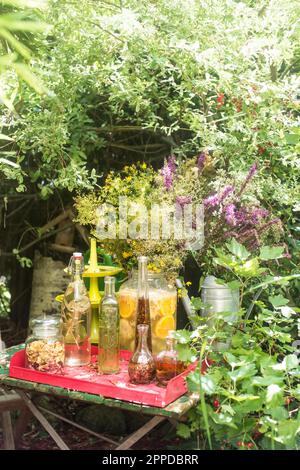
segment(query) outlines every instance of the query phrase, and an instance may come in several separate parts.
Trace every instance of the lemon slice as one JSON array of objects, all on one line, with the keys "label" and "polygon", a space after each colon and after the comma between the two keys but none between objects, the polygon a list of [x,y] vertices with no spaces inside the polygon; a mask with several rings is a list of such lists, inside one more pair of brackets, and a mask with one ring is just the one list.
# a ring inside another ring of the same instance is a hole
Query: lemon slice
[{"label": "lemon slice", "polygon": [[156,323],[154,332],[157,337],[162,339],[167,337],[169,331],[175,329],[175,320],[173,316],[169,315],[168,316],[164,316]]},{"label": "lemon slice", "polygon": [[162,298],[161,298],[159,302],[160,308],[160,315],[163,316],[171,316],[175,314],[176,310],[176,306],[177,301],[176,297],[172,296],[166,296]]},{"label": "lemon slice", "polygon": [[125,295],[119,297],[119,309],[121,318],[129,318],[135,314],[136,310],[137,303],[135,298],[130,297]]}]

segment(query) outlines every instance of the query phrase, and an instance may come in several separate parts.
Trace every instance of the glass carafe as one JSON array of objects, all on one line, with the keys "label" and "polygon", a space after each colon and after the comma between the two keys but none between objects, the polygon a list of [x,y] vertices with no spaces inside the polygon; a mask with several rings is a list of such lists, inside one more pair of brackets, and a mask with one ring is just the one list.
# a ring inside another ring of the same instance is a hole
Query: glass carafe
[{"label": "glass carafe", "polygon": [[[152,339],[152,353],[155,355],[164,350],[165,346],[165,340],[170,330],[176,329],[177,292],[175,287],[169,284],[164,273],[154,273],[148,271],[149,300],[150,306],[151,331]],[[127,349],[133,352],[135,348],[135,326],[138,291],[138,270],[133,270],[128,280],[123,283],[119,291],[120,327],[120,345],[121,349]]]},{"label": "glass carafe", "polygon": [[166,339],[166,345],[165,350],[159,353],[156,358],[156,377],[159,385],[163,386],[167,385],[168,381],[177,375],[183,372],[185,368],[184,362],[178,359],[178,354],[175,348],[176,346],[176,340],[173,336],[174,332],[170,332]]},{"label": "glass carafe", "polygon": [[149,324],[140,324],[137,326],[138,336],[138,344],[137,348],[132,357],[129,363],[128,369],[129,381],[134,384],[148,384],[154,380],[155,376],[155,363],[151,353],[148,347],[148,341],[147,341],[149,329]]},{"label": "glass carafe", "polygon": [[110,374],[118,373],[120,368],[119,365],[119,312],[118,303],[115,294],[115,278],[108,276],[104,278],[105,292],[100,306],[99,325],[99,342],[98,365],[99,373]]},{"label": "glass carafe", "polygon": [[81,277],[84,267],[82,253],[74,253],[71,259],[71,267],[73,278],[66,290],[62,304],[62,312],[63,332],[65,343],[65,366],[81,366],[89,364],[91,359],[90,327],[91,317],[91,305],[85,285]]}]

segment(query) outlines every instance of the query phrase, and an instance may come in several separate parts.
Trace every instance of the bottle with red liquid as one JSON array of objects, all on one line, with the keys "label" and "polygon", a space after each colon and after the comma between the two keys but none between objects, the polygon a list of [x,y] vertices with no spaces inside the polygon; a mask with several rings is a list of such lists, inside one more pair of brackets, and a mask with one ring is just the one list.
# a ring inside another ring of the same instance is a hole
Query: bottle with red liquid
[{"label": "bottle with red liquid", "polygon": [[185,362],[178,360],[178,354],[176,350],[176,340],[174,337],[174,332],[170,331],[166,339],[166,349],[157,355],[156,360],[156,378],[159,386],[167,386],[168,381],[181,373],[185,370]]},{"label": "bottle with red liquid", "polygon": [[138,259],[138,297],[136,319],[135,342],[135,350],[137,349],[139,340],[138,327],[140,325],[148,325],[147,336],[147,343],[149,351],[152,352],[152,345],[151,328],[150,313],[149,294],[148,277],[148,273],[147,266],[148,258],[144,256],[140,256]]},{"label": "bottle with red liquid", "polygon": [[149,349],[147,343],[147,339],[149,328],[148,324],[141,324],[137,326],[138,336],[138,346],[135,351],[129,363],[128,370],[129,379],[131,383],[136,384],[149,384],[154,380],[155,376],[155,362]]}]

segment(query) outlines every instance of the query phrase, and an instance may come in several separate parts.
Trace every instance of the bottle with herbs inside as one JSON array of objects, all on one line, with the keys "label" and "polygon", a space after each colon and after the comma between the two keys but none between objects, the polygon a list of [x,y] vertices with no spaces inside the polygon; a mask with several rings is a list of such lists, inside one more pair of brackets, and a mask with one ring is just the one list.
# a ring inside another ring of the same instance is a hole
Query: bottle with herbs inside
[{"label": "bottle with herbs inside", "polygon": [[147,263],[149,259],[145,256],[140,256],[138,259],[138,293],[136,319],[135,342],[135,350],[137,349],[139,340],[138,325],[148,325],[147,334],[147,344],[151,353],[152,351],[152,345],[151,328],[150,313],[149,292]]},{"label": "bottle with herbs inside", "polygon": [[184,362],[178,359],[178,354],[176,350],[176,340],[174,337],[174,332],[170,331],[166,339],[166,349],[157,355],[156,360],[156,378],[159,386],[167,386],[168,381],[185,370],[185,366]]},{"label": "bottle with herbs inside", "polygon": [[99,324],[99,342],[98,365],[99,373],[108,374],[113,374],[118,373],[120,368],[119,363],[119,313],[118,302],[115,295],[115,278],[107,275],[104,279],[105,291],[100,307]]},{"label": "bottle with herbs inside", "polygon": [[25,342],[25,359],[26,367],[51,374],[61,373],[64,365],[64,344],[61,329],[61,320],[59,316],[53,315],[34,318],[31,322],[31,328],[32,332]]},{"label": "bottle with herbs inside", "polygon": [[65,366],[81,366],[89,364],[91,359],[90,325],[91,321],[91,305],[87,290],[81,276],[84,269],[83,254],[75,252],[72,257],[69,264],[72,275],[72,279],[65,292],[62,304],[62,311],[63,332],[65,343]]},{"label": "bottle with herbs inside", "polygon": [[138,345],[136,350],[130,360],[128,368],[129,379],[131,383],[136,384],[149,384],[154,380],[155,376],[155,362],[149,349],[147,340],[149,329],[149,325],[145,324],[140,324],[137,326],[138,336]]}]

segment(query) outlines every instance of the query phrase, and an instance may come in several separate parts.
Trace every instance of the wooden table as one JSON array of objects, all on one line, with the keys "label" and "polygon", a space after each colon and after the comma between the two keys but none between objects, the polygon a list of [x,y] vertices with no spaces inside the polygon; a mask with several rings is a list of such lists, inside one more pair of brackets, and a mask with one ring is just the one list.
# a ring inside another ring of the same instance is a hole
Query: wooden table
[{"label": "wooden table", "polygon": [[[0,386],[5,394],[7,401],[7,409],[3,402],[1,407],[1,395],[0,398],[0,413],[2,413],[2,418],[4,437],[4,447],[11,449],[15,448],[15,440],[17,441],[25,431],[29,420],[33,415],[40,423],[53,439],[61,450],[69,450],[69,448],[43,414],[51,415],[67,423],[101,439],[113,445],[116,450],[123,450],[130,449],[131,447],[160,423],[166,420],[170,421],[174,424],[182,419],[185,414],[189,410],[198,402],[198,395],[185,395],[176,400],[164,408],[160,408],[141,405],[115,399],[105,398],[99,395],[74,391],[59,387],[22,380],[8,377],[10,357],[16,352],[25,346],[22,344],[8,349],[7,348],[5,360],[0,363]],[[35,404],[31,396],[36,393],[71,399],[83,402],[87,404],[97,404],[106,406],[135,412],[150,416],[151,418],[148,422],[132,434],[124,438],[122,442],[118,442],[103,434],[99,434],[64,417]],[[17,421],[13,431],[10,416],[10,410],[18,408],[22,411]]]}]

